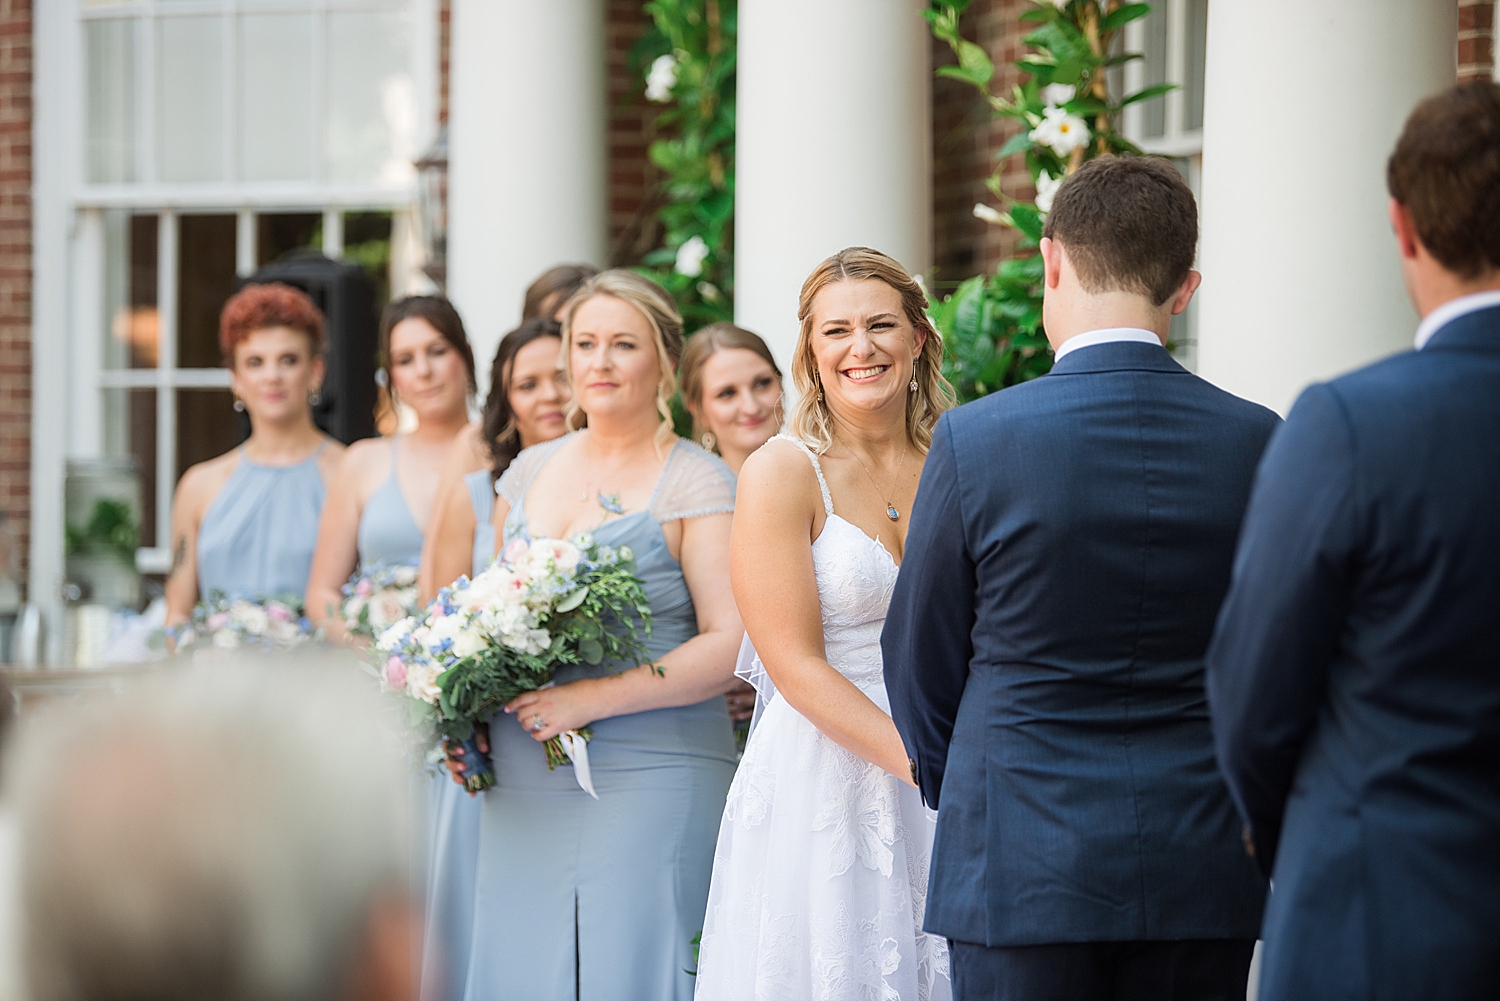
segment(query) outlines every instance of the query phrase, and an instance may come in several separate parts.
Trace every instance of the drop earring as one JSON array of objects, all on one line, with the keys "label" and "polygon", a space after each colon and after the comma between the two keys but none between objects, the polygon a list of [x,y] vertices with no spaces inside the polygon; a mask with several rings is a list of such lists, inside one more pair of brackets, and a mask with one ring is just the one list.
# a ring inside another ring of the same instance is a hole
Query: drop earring
[{"label": "drop earring", "polygon": [[716,436],[710,431],[705,431],[701,436],[701,443],[704,448],[711,451],[715,450],[716,442]]},{"label": "drop earring", "polygon": [[918,384],[914,377],[909,384],[909,391],[912,393],[916,393],[918,390]]},{"label": "drop earring", "polygon": [[244,413],[246,409],[245,405],[242,399],[235,397],[233,403],[233,410],[239,413]]},{"label": "drop earring", "polygon": [[321,395],[318,387],[314,387],[309,397],[309,404],[313,406],[319,405],[322,401]]}]

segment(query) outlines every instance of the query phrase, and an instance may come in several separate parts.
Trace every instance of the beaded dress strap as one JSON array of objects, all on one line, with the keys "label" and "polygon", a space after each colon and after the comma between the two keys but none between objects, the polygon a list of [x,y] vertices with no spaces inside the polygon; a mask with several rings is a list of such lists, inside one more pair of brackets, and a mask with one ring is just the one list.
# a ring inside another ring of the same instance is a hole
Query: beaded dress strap
[{"label": "beaded dress strap", "polygon": [[783,440],[789,442],[798,448],[808,457],[811,462],[817,478],[824,503],[826,515],[830,517],[834,515],[834,510],[830,492],[817,454],[801,441],[788,435],[778,434],[772,440]]}]

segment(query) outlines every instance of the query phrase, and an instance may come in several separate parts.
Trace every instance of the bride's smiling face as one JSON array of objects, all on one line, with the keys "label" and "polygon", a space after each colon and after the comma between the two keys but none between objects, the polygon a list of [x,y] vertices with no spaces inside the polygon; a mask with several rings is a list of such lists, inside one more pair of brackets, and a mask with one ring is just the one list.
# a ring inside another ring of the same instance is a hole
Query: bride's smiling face
[{"label": "bride's smiling face", "polygon": [[914,328],[905,314],[899,292],[879,279],[848,280],[830,283],[818,292],[812,302],[811,346],[826,401],[832,410],[875,412],[892,407],[904,415],[908,386],[913,376],[915,360],[925,340],[926,330]]}]

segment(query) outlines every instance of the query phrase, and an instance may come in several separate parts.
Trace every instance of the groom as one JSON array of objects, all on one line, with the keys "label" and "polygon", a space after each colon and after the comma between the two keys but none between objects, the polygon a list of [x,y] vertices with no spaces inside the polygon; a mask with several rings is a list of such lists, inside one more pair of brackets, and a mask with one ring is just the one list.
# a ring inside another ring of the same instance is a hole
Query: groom
[{"label": "groom", "polygon": [[1044,326],[1057,355],[1051,374],[950,412],[940,420],[927,459],[882,643],[891,709],[927,804],[939,810],[924,929],[950,939],[957,999],[1242,1001],[1266,884],[1242,843],[1240,822],[1215,762],[1204,689],[1204,654],[1229,578],[1236,539],[1258,460],[1278,420],[1272,412],[1218,390],[1184,370],[1164,348],[1172,317],[1184,311],[1196,288],[1197,211],[1192,193],[1168,160],[1109,157],[1087,162],[1060,187],[1043,236]]}]

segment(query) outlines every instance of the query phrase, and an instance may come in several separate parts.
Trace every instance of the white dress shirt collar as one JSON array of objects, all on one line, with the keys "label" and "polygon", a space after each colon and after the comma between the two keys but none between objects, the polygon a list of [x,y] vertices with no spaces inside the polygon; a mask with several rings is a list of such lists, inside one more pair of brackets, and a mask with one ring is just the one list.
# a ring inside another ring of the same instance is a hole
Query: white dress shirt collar
[{"label": "white dress shirt collar", "polygon": [[1121,342],[1137,342],[1163,346],[1160,338],[1153,332],[1141,328],[1121,327],[1100,329],[1077,334],[1067,340],[1055,349],[1054,363],[1061,361],[1066,355],[1078,349],[1103,344]]},{"label": "white dress shirt collar", "polygon": [[1422,350],[1438,330],[1462,316],[1478,310],[1500,306],[1500,289],[1468,294],[1449,301],[1432,310],[1419,324],[1415,337],[1415,349]]}]

